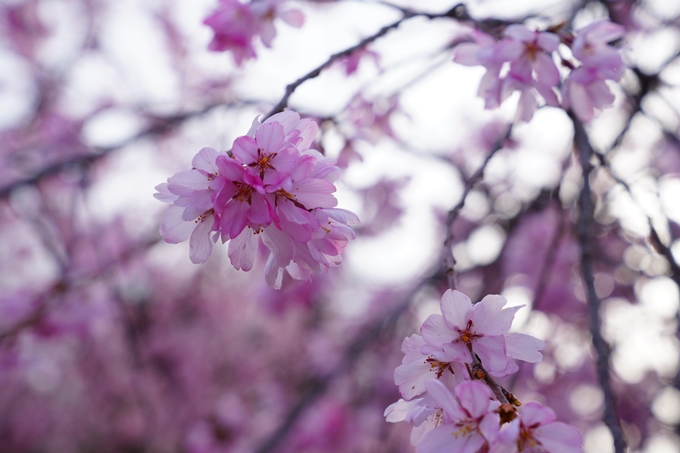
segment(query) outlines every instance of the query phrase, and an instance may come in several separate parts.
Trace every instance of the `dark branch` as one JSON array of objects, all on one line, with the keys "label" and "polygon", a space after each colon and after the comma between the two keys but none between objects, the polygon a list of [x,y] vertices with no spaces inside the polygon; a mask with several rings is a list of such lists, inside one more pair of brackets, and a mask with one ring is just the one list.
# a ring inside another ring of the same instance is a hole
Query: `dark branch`
[{"label": "dark branch", "polygon": [[597,356],[596,365],[598,379],[604,395],[604,422],[612,433],[616,453],[625,453],[626,443],[616,409],[616,404],[610,380],[609,360],[610,348],[601,333],[599,311],[600,302],[595,289],[593,267],[592,269],[593,251],[592,238],[594,234],[593,227],[595,207],[589,181],[593,168],[591,161],[594,151],[582,123],[573,113],[569,111],[574,127],[575,134],[574,141],[581,161],[583,185],[579,199],[578,237],[581,250],[581,256],[580,263],[586,297],[592,342]]},{"label": "dark branch", "polygon": [[458,215],[460,210],[464,207],[466,199],[470,192],[481,177],[488,163],[498,150],[503,148],[504,143],[510,137],[512,129],[512,125],[510,125],[506,133],[502,137],[498,139],[480,167],[465,182],[463,193],[459,202],[448,212],[445,226],[446,238],[445,236],[443,258],[444,270],[449,288],[456,289],[455,280],[455,267],[456,261],[452,249],[454,241],[453,224]]},{"label": "dark branch", "polygon": [[289,98],[299,86],[311,79],[318,77],[322,71],[338,60],[366,47],[366,46],[385,35],[390,31],[397,28],[402,22],[415,17],[425,17],[430,19],[443,18],[447,17],[462,20],[470,20],[462,4],[458,4],[445,13],[433,14],[413,11],[399,8],[403,12],[403,17],[389,25],[384,26],[374,34],[363,39],[357,44],[340,52],[333,54],[322,64],[287,86],[284,95],[281,99],[263,119],[266,119],[277,113],[281,112],[287,107]]}]

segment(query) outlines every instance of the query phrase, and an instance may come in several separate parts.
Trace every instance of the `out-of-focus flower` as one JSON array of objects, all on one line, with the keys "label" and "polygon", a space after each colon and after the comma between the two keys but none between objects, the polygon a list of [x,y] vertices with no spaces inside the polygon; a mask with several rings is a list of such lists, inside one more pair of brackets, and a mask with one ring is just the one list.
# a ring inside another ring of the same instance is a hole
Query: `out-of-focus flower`
[{"label": "out-of-focus flower", "polygon": [[625,69],[625,65],[618,50],[608,43],[622,37],[625,31],[623,27],[606,20],[602,20],[593,23],[577,31],[572,47],[573,56],[583,64],[572,70],[563,85],[562,91],[564,107],[572,110],[581,121],[589,121],[593,118],[595,110],[601,110],[613,104],[615,98],[605,81],[610,80],[616,81],[620,79]]},{"label": "out-of-focus flower", "polygon": [[282,7],[284,0],[262,0],[246,4],[242,3],[237,0],[220,0],[218,8],[204,20],[204,24],[213,29],[214,36],[208,48],[214,51],[230,51],[239,67],[246,60],[257,57],[252,43],[258,35],[266,47],[270,47],[276,34],[274,19],[279,18],[290,25],[299,28],[304,24],[304,17],[301,11],[297,9],[289,9]]}]

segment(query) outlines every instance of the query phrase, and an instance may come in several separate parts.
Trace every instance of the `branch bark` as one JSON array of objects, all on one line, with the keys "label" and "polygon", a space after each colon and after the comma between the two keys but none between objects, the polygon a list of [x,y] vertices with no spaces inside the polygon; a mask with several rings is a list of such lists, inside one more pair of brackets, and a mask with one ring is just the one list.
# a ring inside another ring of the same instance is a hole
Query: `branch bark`
[{"label": "branch bark", "polygon": [[593,168],[591,161],[594,151],[582,123],[573,113],[568,112],[574,126],[574,143],[579,155],[582,169],[583,186],[579,198],[578,238],[581,250],[580,264],[586,298],[592,342],[596,353],[596,365],[598,380],[604,396],[604,415],[603,420],[613,436],[615,453],[624,453],[626,446],[626,442],[619,418],[617,414],[615,397],[611,386],[609,365],[610,355],[610,347],[601,334],[599,310],[600,302],[595,289],[593,267],[593,246],[592,242],[595,205],[592,198],[592,192],[590,186],[590,178]]}]

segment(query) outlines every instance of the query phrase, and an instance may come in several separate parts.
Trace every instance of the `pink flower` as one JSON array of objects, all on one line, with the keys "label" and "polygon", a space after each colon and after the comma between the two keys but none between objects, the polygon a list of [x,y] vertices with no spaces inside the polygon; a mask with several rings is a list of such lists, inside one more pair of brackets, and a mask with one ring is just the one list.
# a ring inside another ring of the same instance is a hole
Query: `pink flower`
[{"label": "pink flower", "polygon": [[608,20],[601,20],[590,24],[576,32],[576,37],[572,45],[572,54],[585,66],[592,68],[597,68],[607,79],[618,80],[623,74],[625,66],[618,50],[608,44],[622,37],[625,33],[625,28]]},{"label": "pink flower", "polygon": [[566,109],[571,109],[581,121],[586,122],[591,120],[594,116],[596,110],[602,110],[613,104],[615,98],[606,83],[603,74],[596,68],[591,68],[586,66],[582,66],[572,71],[564,82],[562,90],[563,94],[563,104]]},{"label": "pink flower", "polygon": [[583,440],[581,434],[576,428],[561,422],[556,422],[556,416],[553,410],[535,402],[527,404],[519,416],[510,422],[500,433],[495,443],[490,449],[490,453],[511,453],[519,451],[525,453],[583,453]]},{"label": "pink flower", "polygon": [[457,362],[442,362],[430,355],[422,355],[421,348],[426,344],[422,337],[414,334],[410,337],[405,338],[402,344],[402,350],[405,354],[401,365],[396,368],[394,374],[394,379],[399,388],[402,395],[406,400],[410,400],[426,391],[425,383],[429,380],[436,379],[441,379],[449,388],[453,389],[457,383],[469,378],[467,371]]},{"label": "pink flower", "polygon": [[266,47],[271,47],[276,31],[273,22],[277,17],[290,25],[299,28],[304,24],[304,17],[302,12],[297,9],[281,9],[282,0],[261,0],[247,4],[241,3],[237,0],[221,0],[218,8],[208,17],[204,20],[204,24],[212,28],[215,34],[208,48],[214,51],[231,51],[237,64],[241,66],[244,60],[257,57],[253,45],[253,41],[258,35]]},{"label": "pink flower", "polygon": [[243,4],[236,0],[221,0],[218,9],[205,19],[203,23],[213,29],[215,34],[207,49],[213,51],[231,51],[238,66],[242,66],[243,61],[256,57],[252,43],[253,39],[257,32],[255,16],[251,12],[249,5]]},{"label": "pink flower", "polygon": [[441,303],[442,315],[435,314],[428,317],[421,328],[421,332],[426,343],[421,350],[424,355],[431,355],[439,361],[472,363],[471,351],[477,354],[488,372],[495,376],[501,377],[516,372],[518,368],[512,358],[533,362],[541,361],[542,355],[537,351],[544,347],[543,342],[528,335],[517,333],[507,334],[515,314],[520,307],[501,308],[508,302],[501,295],[489,295],[473,306],[469,298],[461,292],[449,290],[442,296]]},{"label": "pink flower", "polygon": [[340,173],[334,161],[309,148],[316,136],[317,126],[311,119],[301,119],[296,112],[282,112],[261,123],[256,118],[247,136],[236,138],[230,155],[206,148],[194,159],[194,169],[179,173],[168,180],[168,184],[159,185],[156,197],[173,205],[164,216],[161,231],[167,242],[180,242],[190,238],[192,262],[203,263],[208,258],[213,240],[220,236],[223,243],[229,241],[228,255],[235,268],[246,271],[252,269],[260,238],[270,253],[265,270],[266,281],[272,286],[280,288],[284,269],[295,279],[308,280],[313,273],[323,272],[341,263],[341,252],[355,234],[349,225],[359,221],[353,213],[335,208],[337,201],[333,195],[336,189],[333,183]]},{"label": "pink flower", "polygon": [[453,61],[466,66],[475,66],[480,65],[485,67],[487,71],[481,79],[477,94],[485,100],[485,108],[490,109],[499,107],[501,102],[501,81],[500,72],[503,65],[507,59],[503,52],[498,52],[498,42],[494,37],[475,29],[470,33],[470,37],[475,41],[460,44],[455,48]]},{"label": "pink flower", "polygon": [[251,10],[254,15],[258,20],[258,29],[262,41],[267,47],[271,47],[272,42],[276,35],[276,30],[273,23],[275,18],[279,18],[289,25],[300,29],[304,23],[304,15],[299,9],[285,9],[281,7],[285,0],[260,0],[250,4]]},{"label": "pink flower", "polygon": [[413,446],[417,446],[422,441],[426,435],[438,426],[442,422],[443,411],[441,408],[435,407],[437,403],[430,397],[425,398],[419,398],[408,401],[401,399],[387,407],[384,413],[387,422],[394,423],[403,421],[414,426],[410,437],[410,441]]},{"label": "pink flower", "polygon": [[358,68],[360,62],[364,56],[371,58],[377,67],[380,68],[380,55],[373,51],[368,50],[363,47],[340,59],[336,62],[345,66],[345,74],[348,76],[356,72]]},{"label": "pink flower", "polygon": [[211,148],[203,148],[192,160],[193,169],[181,172],[168,179],[168,183],[159,184],[156,188],[158,192],[154,196],[161,201],[173,204],[163,216],[160,227],[160,232],[167,243],[178,243],[190,239],[190,257],[193,263],[198,264],[204,263],[211,254],[212,244],[210,237],[210,233],[215,230],[215,220],[212,199],[221,182],[216,180],[218,173],[217,158],[226,156]]},{"label": "pink flower", "polygon": [[426,381],[426,387],[429,394],[443,410],[442,424],[427,434],[416,448],[417,453],[443,453],[447,452],[466,453],[477,453],[484,450],[494,441],[498,434],[500,421],[499,415],[495,412],[499,405],[493,398],[491,390],[483,384],[473,381],[464,382],[456,386],[453,395],[441,382],[434,380]]},{"label": "pink flower", "polygon": [[[559,37],[551,33],[532,31],[521,25],[511,25],[505,31],[505,38],[499,43],[491,36],[477,30],[469,33],[475,43],[464,43],[457,46],[453,60],[467,66],[481,65],[488,69],[480,83],[478,95],[484,99],[486,109],[496,108],[516,90],[521,92],[520,99],[516,115],[517,121],[530,121],[534,112],[538,107],[536,92],[543,98],[548,105],[558,106],[559,102],[552,88],[560,83],[559,72],[551,56],[559,44]],[[504,64],[509,62],[509,70],[503,78],[500,74]]]},{"label": "pink flower", "polygon": [[595,109],[601,110],[613,104],[615,98],[605,81],[610,80],[619,80],[626,68],[618,51],[608,43],[623,36],[625,30],[620,26],[605,20],[593,23],[577,31],[572,50],[574,56],[584,64],[571,72],[563,84],[563,104],[565,108],[572,110],[581,121],[589,121],[593,118]]}]

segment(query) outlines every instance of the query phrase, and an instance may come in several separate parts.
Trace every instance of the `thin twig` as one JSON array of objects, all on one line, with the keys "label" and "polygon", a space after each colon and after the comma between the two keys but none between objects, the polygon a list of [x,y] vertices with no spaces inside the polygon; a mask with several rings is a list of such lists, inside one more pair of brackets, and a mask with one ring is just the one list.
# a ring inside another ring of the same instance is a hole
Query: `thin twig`
[{"label": "thin twig", "polygon": [[504,143],[510,137],[512,129],[512,125],[510,125],[506,133],[495,142],[494,146],[487,156],[482,164],[475,172],[472,176],[465,181],[463,193],[459,202],[448,212],[445,226],[446,236],[444,243],[444,250],[443,254],[444,270],[449,288],[456,289],[455,278],[455,266],[456,262],[452,249],[454,241],[453,224],[460,211],[464,206],[468,195],[482,175],[488,163],[498,150],[503,148]]},{"label": "thin twig", "polygon": [[407,310],[416,294],[426,285],[437,278],[438,270],[429,276],[420,279],[418,284],[409,291],[395,307],[385,316],[365,329],[346,349],[343,358],[333,370],[326,376],[310,378],[305,386],[305,390],[302,396],[286,415],[281,424],[254,452],[258,453],[272,453],[280,443],[284,441],[299,419],[314,402],[326,393],[332,381],[341,376],[352,368],[368,346],[386,332],[393,330],[402,314]]},{"label": "thin twig", "polygon": [[593,246],[592,242],[595,205],[593,201],[589,178],[593,170],[593,166],[590,160],[594,152],[582,122],[569,111],[575,130],[574,142],[580,157],[582,171],[583,187],[580,194],[579,201],[578,236],[581,251],[580,263],[586,297],[592,342],[597,356],[596,365],[598,379],[604,395],[604,422],[612,434],[616,453],[625,453],[626,443],[616,409],[615,397],[611,385],[609,364],[610,348],[601,333],[599,311],[600,302],[595,289],[594,276],[592,265],[593,255]]},{"label": "thin twig", "polygon": [[337,53],[333,54],[323,63],[287,86],[284,94],[281,99],[263,119],[266,119],[277,113],[281,112],[287,107],[289,98],[299,86],[311,79],[318,77],[322,71],[338,60],[366,47],[369,44],[385,35],[390,31],[397,28],[401,23],[415,17],[425,17],[429,19],[443,18],[447,17],[461,20],[470,19],[462,4],[457,4],[445,13],[435,14],[420,12],[415,12],[410,10],[402,9],[403,17],[392,23],[383,27],[375,33],[363,39],[357,44]]}]

